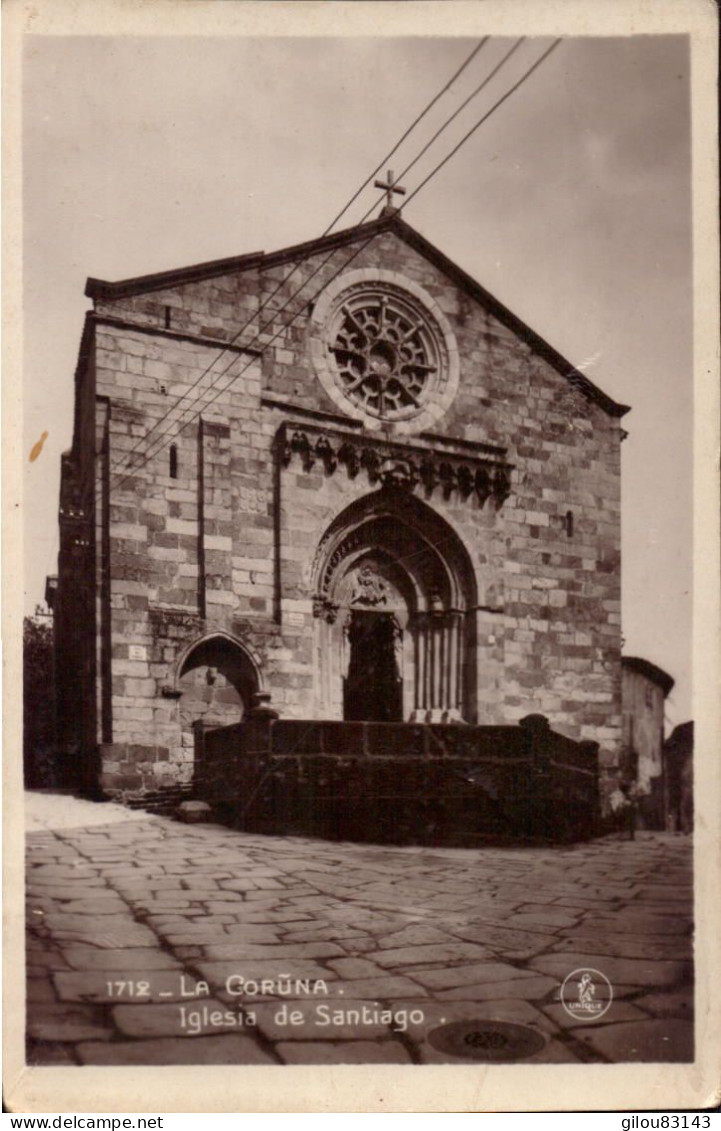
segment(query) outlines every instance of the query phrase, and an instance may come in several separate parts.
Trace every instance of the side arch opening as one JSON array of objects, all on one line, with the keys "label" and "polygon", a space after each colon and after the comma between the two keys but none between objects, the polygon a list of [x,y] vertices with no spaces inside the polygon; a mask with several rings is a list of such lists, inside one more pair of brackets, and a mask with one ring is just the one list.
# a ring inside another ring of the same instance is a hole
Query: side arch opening
[{"label": "side arch opening", "polygon": [[188,760],[192,760],[194,745],[193,725],[197,720],[216,727],[228,726],[241,721],[252,704],[253,697],[260,687],[259,673],[255,663],[243,647],[229,637],[220,634],[205,638],[192,646],[180,660],[176,683],[179,694],[179,711],[182,748]]}]

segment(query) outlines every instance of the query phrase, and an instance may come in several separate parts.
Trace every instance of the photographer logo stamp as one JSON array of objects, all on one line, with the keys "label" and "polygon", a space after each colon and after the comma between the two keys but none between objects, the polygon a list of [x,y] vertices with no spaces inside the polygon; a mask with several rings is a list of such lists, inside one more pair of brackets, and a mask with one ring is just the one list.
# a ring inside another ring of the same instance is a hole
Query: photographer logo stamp
[{"label": "photographer logo stamp", "polygon": [[599,1020],[609,1009],[613,1000],[613,990],[609,979],[601,972],[592,968],[580,968],[569,974],[561,985],[560,1000],[567,1013],[576,1020]]}]

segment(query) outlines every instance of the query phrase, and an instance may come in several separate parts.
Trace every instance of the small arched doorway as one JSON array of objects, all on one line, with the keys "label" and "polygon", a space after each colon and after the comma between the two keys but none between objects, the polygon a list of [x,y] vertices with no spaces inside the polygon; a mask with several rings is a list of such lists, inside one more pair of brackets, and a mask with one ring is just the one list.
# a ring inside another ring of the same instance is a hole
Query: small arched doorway
[{"label": "small arched doorway", "polygon": [[332,523],[319,548],[314,565],[318,699],[321,717],[361,721],[407,721],[430,722],[474,721],[476,588],[472,566],[467,551],[452,528],[426,504],[402,491],[385,488],[352,504]]},{"label": "small arched doorway", "polygon": [[182,746],[188,759],[192,758],[194,746],[193,724],[198,720],[215,727],[227,726],[241,721],[259,687],[259,681],[255,667],[248,654],[241,646],[228,637],[217,635],[201,641],[188,652],[181,662],[177,683]]}]

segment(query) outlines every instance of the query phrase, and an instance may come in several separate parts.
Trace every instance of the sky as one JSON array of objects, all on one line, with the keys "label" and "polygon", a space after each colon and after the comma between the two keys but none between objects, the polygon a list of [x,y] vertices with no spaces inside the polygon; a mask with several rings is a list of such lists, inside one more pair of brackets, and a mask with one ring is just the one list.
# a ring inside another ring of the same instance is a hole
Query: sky
[{"label": "sky", "polygon": [[[24,442],[27,455],[46,430],[48,435],[39,458],[25,464],[26,561],[24,603],[29,614],[43,598],[45,576],[56,571],[59,457],[71,444],[74,372],[83,320],[86,276],[115,280],[254,251],[270,251],[319,236],[479,40],[460,38],[308,38],[49,36],[26,37],[23,69],[24,379]],[[404,218],[631,412],[624,418],[622,539],[624,652],[653,661],[677,680],[666,705],[668,728],[691,717],[692,453],[692,316],[688,43],[683,36],[566,39],[517,92],[508,99],[404,210]],[[529,36],[508,64],[447,130],[403,182],[410,192],[551,42]],[[388,164],[398,174],[514,41],[492,38]],[[356,224],[379,194],[368,188],[337,226]]]}]

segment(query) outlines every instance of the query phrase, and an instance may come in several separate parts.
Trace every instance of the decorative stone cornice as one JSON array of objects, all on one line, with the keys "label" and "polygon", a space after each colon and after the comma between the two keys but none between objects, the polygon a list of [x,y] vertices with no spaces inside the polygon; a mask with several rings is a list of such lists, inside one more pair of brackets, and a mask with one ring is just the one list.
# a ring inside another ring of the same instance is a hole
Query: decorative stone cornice
[{"label": "decorative stone cornice", "polygon": [[411,491],[419,488],[430,498],[437,489],[446,500],[453,494],[465,500],[475,497],[482,507],[490,497],[498,509],[510,494],[512,465],[499,457],[488,455],[479,444],[479,455],[441,450],[437,447],[421,447],[309,425],[285,422],[278,433],[280,455],[283,466],[288,467],[296,457],[307,473],[317,464],[321,464],[327,475],[333,475],[343,465],[349,478],[354,479],[361,471],[365,472],[371,485],[381,484]]}]

